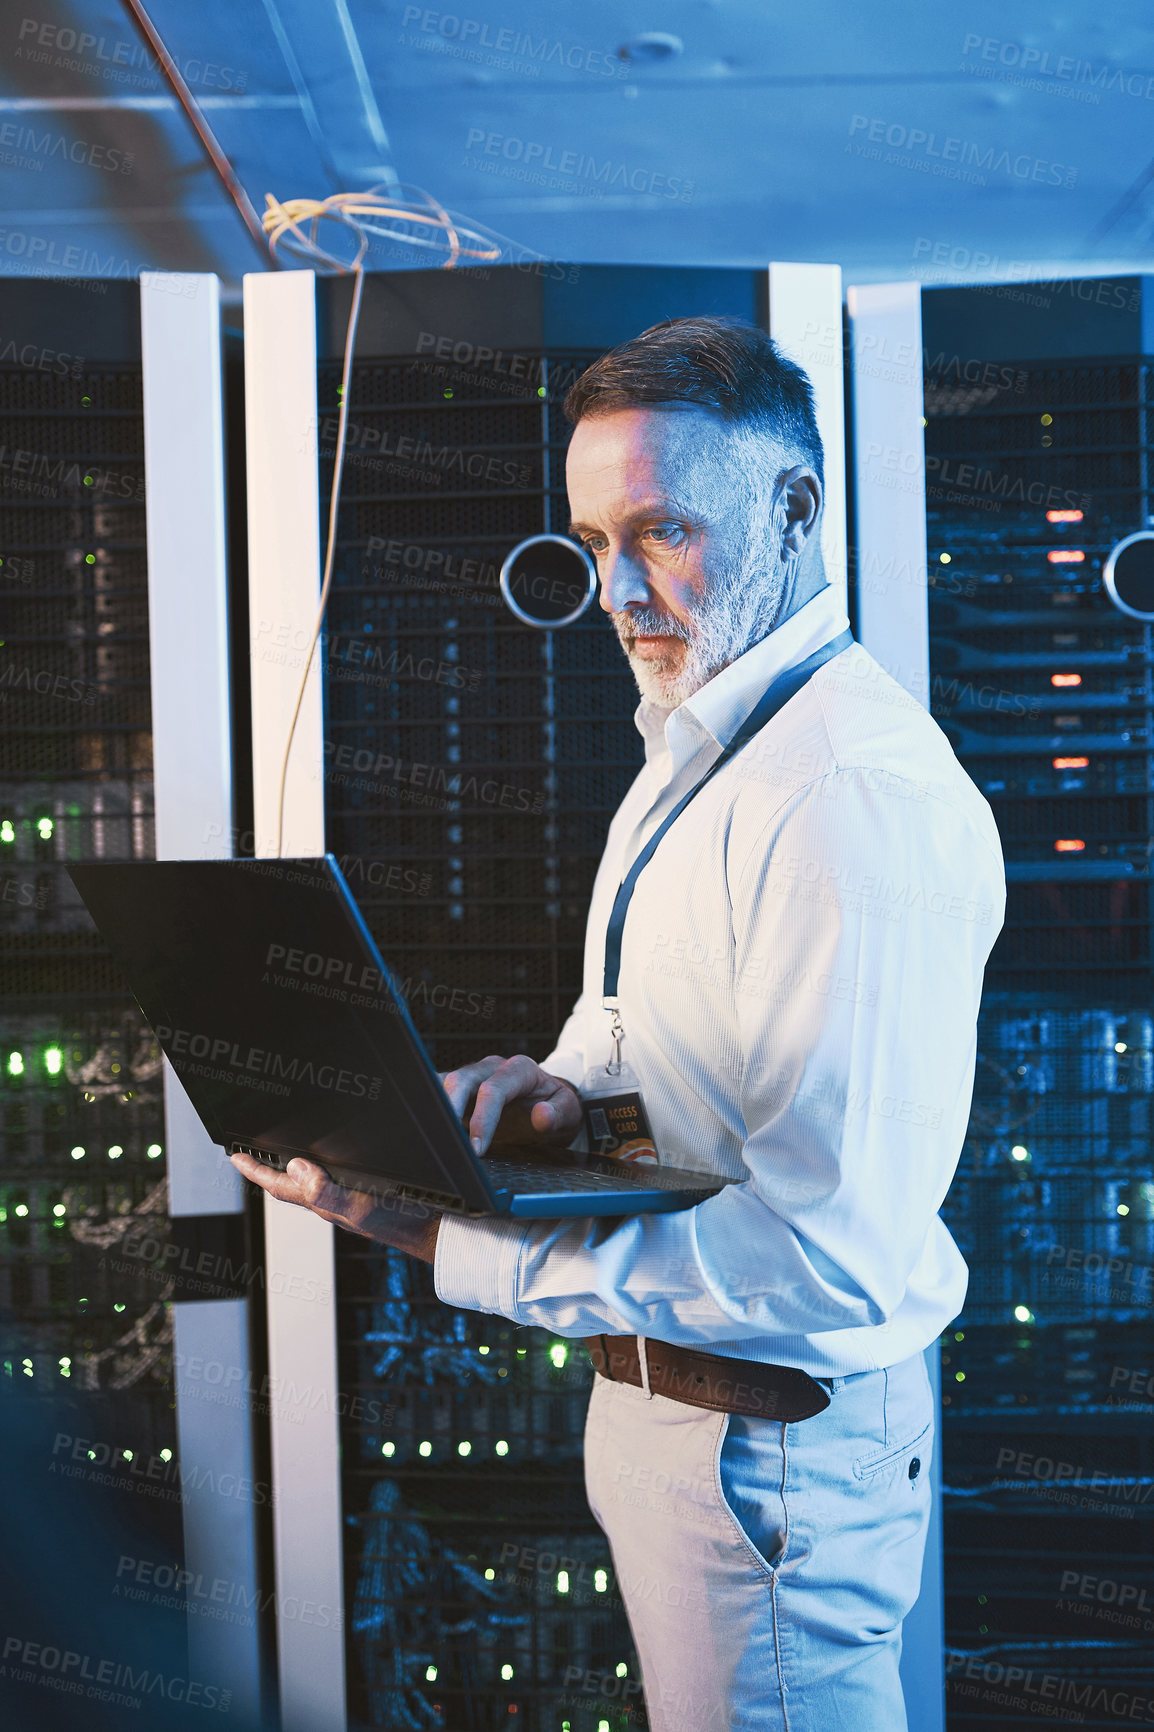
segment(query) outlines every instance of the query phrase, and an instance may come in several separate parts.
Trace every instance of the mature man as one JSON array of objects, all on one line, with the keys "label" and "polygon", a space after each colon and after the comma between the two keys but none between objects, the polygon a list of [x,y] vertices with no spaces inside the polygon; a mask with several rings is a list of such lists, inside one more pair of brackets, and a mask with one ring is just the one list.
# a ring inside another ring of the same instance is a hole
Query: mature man
[{"label": "mature man", "polygon": [[[642,1666],[650,1724],[660,1732],[736,1727],[781,1732],[898,1732],[906,1725],[898,1674],[901,1622],[917,1594],[928,1511],[933,1413],[922,1353],[961,1307],[966,1266],[937,1215],[966,1133],[983,967],[1004,915],[1004,875],[994,819],[927,712],[853,640],[820,558],[822,455],[808,379],[759,331],[735,321],[701,318],[660,324],[593,364],[566,400],[575,427],[566,468],[574,532],[598,562],[601,596],[639,683],[646,762],[611,825],[588,916],[584,991],[547,1061],[492,1056],[443,1079],[481,1152],[501,1130],[572,1142],[581,1125],[581,1100],[620,1058],[636,1076],[661,1156],[738,1181],[682,1213],[531,1223],[449,1217],[416,1226],[370,1197],[342,1191],[303,1160],[278,1177],[239,1156],[236,1164],[273,1194],[434,1262],[437,1291],[445,1301],[591,1340],[597,1375],[585,1430],[587,1495],[609,1539]],[[621,933],[618,983],[607,1004],[603,974],[611,909],[630,866],[774,688],[776,709],[677,816],[638,876]]]}]

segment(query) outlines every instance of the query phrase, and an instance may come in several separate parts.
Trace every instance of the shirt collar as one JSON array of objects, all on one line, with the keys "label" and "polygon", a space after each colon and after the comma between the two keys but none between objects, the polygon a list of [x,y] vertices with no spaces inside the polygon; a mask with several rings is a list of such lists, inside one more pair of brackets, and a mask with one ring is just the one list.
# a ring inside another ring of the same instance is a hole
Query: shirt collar
[{"label": "shirt collar", "polygon": [[676,759],[699,747],[706,735],[721,747],[727,745],[773,680],[801,662],[850,624],[839,591],[829,584],[783,622],[672,711],[645,699],[636,707],[634,721],[646,744],[646,758],[652,764],[669,750]]}]

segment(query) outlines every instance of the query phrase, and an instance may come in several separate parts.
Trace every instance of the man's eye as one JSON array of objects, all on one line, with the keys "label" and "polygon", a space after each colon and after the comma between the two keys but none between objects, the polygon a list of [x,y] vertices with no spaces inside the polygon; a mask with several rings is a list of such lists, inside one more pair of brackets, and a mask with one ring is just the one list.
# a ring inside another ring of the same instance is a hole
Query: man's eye
[{"label": "man's eye", "polygon": [[651,527],[646,533],[651,537],[663,542],[673,540],[680,532],[680,526],[671,524],[664,524]]}]

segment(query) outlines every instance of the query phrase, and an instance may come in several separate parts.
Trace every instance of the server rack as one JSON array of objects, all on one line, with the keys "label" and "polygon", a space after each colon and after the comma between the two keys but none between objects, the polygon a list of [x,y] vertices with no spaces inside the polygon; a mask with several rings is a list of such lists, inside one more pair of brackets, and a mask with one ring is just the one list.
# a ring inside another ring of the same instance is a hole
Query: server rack
[{"label": "server rack", "polygon": [[1100,584],[1101,565],[1114,542],[1149,522],[1150,363],[1141,356],[1071,358],[930,370],[925,376],[932,710],[996,815],[1007,861],[1008,917],[986,973],[973,1112],[959,1171],[944,1212],[973,1272],[965,1312],[943,1341],[949,1726],[1034,1724],[1038,1693],[1090,1725],[1112,1725],[1149,1692],[1154,1678],[1152,1535],[1154,1448],[1145,1382],[1136,1399],[1131,1380],[1150,1360],[1149,1302],[1154,1232],[1151,1102],[1154,1091],[1150,861],[1154,751],[1150,627],[1113,609]]},{"label": "server rack", "polygon": [[[65,874],[67,861],[149,859],[154,852],[140,352],[135,284],[8,284],[2,290],[9,340],[1,366],[0,581],[4,619],[0,675],[0,933],[6,988],[0,1016],[0,1316],[0,1392],[10,1474],[6,1626],[37,1640],[134,1663],[145,1650],[164,1665],[183,1653],[183,1635],[156,1587],[137,1583],[137,1564],[178,1568],[182,1556],[165,1246],[168,1230],[160,1056]],[[35,1664],[24,1682],[5,1679],[14,1714],[30,1724],[47,1700]],[[116,1709],[95,1703],[93,1725]],[[122,1555],[134,1562],[116,1577]]]}]

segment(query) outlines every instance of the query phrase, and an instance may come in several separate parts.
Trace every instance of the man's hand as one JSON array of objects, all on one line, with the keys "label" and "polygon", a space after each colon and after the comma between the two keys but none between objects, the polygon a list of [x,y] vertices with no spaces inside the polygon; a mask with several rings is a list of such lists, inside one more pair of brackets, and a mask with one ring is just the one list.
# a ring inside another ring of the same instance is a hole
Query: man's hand
[{"label": "man's hand", "polygon": [[[539,1139],[543,1148],[564,1147],[573,1141],[583,1120],[580,1098],[570,1084],[545,1072],[524,1054],[507,1060],[493,1055],[441,1077],[447,1094],[466,1126],[476,1152],[482,1153],[493,1143]],[[404,1251],[430,1264],[434,1262],[441,1212],[426,1205],[391,1197],[387,1191],[376,1193],[351,1190],[330,1179],[321,1167],[302,1157],[292,1159],[283,1173],[243,1153],[231,1155],[234,1168],[277,1200],[298,1205],[347,1230]]]},{"label": "man's hand", "polygon": [[394,1247],[433,1264],[441,1213],[423,1204],[378,1193],[349,1190],[331,1180],[319,1166],[299,1156],[293,1159],[282,1173],[243,1153],[231,1155],[233,1167],[276,1199],[305,1207],[325,1220],[360,1235]]},{"label": "man's hand", "polygon": [[540,1141],[543,1147],[565,1148],[572,1142],[583,1122],[580,1097],[569,1083],[546,1072],[525,1054],[507,1059],[492,1055],[443,1076],[445,1091],[468,1131],[475,1151],[481,1155],[492,1145],[515,1141]]}]

